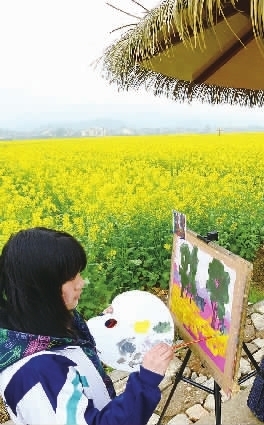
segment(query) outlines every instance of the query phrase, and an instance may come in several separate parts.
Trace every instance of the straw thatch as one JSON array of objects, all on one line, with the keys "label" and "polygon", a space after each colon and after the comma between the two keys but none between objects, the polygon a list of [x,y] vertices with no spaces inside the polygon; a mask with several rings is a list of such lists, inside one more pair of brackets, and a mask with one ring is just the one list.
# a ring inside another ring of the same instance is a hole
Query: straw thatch
[{"label": "straw thatch", "polygon": [[[184,44],[190,49],[201,49],[201,54],[206,47],[204,36],[205,28],[213,28],[216,22],[226,19],[227,12],[231,9],[239,9],[242,3],[251,19],[253,33],[260,46],[259,54],[261,55],[261,45],[264,40],[264,0],[165,0],[156,8],[151,11],[131,29],[124,34],[119,40],[108,47],[99,62],[103,70],[102,75],[111,83],[115,83],[120,90],[137,89],[143,86],[157,95],[164,95],[171,99],[184,102],[199,99],[199,101],[214,104],[227,103],[248,106],[262,106],[264,102],[264,91],[245,88],[226,87],[201,83],[197,84],[191,81],[184,81],[142,66],[148,60],[169,49],[176,39]],[[177,68],[177,60],[174,67]]]}]

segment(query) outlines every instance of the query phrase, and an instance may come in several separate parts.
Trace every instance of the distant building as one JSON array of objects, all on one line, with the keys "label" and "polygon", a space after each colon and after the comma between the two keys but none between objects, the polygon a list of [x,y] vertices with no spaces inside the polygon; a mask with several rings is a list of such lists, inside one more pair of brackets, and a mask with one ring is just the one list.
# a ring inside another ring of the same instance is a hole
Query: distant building
[{"label": "distant building", "polygon": [[122,128],[121,133],[123,135],[133,135],[134,133],[134,131],[128,128]]},{"label": "distant building", "polygon": [[101,128],[90,128],[86,130],[82,130],[81,132],[81,136],[84,137],[101,137],[106,135],[106,130],[107,129],[99,127]]}]

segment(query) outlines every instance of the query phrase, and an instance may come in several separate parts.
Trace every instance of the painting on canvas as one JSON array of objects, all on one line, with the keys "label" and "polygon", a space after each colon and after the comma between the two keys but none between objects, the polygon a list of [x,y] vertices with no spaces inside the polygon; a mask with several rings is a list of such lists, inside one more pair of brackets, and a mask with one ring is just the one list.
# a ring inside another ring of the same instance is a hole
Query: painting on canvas
[{"label": "painting on canvas", "polygon": [[169,299],[169,307],[180,335],[186,342],[196,339],[203,339],[190,347],[210,369],[212,376],[222,389],[229,395],[236,386],[236,382],[243,339],[243,330],[245,321],[249,286],[249,280],[252,268],[251,263],[211,242],[207,243],[201,239],[193,232],[186,230],[184,239],[174,232]]}]

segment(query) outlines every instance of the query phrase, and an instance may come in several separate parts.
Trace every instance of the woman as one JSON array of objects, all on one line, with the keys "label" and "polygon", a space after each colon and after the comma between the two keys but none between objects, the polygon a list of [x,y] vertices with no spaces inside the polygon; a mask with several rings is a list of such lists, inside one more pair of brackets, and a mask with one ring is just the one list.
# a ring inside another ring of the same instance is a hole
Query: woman
[{"label": "woman", "polygon": [[145,354],[140,371],[131,373],[124,391],[121,395],[116,396],[111,380],[105,373],[96,351],[94,340],[85,322],[76,309],[84,283],[80,273],[86,267],[86,255],[84,249],[75,238],[64,232],[39,227],[20,231],[9,239],[3,248],[0,260],[0,392],[7,406],[11,419],[18,424],[44,424],[135,425],[146,425],[160,399],[159,385],[173,354],[172,348],[166,344],[158,344]]},{"label": "woman", "polygon": [[259,366],[259,370],[257,370],[257,374],[252,385],[248,398],[247,403],[248,406],[252,412],[260,421],[264,422],[264,356],[261,361]]}]

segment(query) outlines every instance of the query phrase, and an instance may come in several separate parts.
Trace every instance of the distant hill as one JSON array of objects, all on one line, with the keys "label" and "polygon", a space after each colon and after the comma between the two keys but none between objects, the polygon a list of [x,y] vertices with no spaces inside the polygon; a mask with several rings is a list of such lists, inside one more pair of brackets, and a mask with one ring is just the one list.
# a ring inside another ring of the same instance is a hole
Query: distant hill
[{"label": "distant hill", "polygon": [[9,106],[0,115],[0,128],[15,131],[30,132],[45,128],[69,128],[73,131],[80,131],[90,128],[104,128],[110,131],[117,131],[122,128],[132,129],[137,132],[146,129],[154,131],[156,129],[167,129],[183,131],[214,132],[219,127],[226,131],[232,129],[243,131],[249,129],[253,131],[264,130],[264,111],[259,108],[251,109],[226,106],[209,106],[204,104],[198,105],[178,104],[167,101],[160,104],[156,103],[144,104],[60,104],[44,105],[40,104],[24,106],[16,105]]},{"label": "distant hill", "polygon": [[17,130],[0,128],[0,140],[29,139],[42,139],[78,137],[97,137],[111,135],[123,135],[127,136],[132,135],[157,134],[180,134],[184,133],[201,134],[223,134],[233,132],[255,132],[264,131],[264,126],[249,125],[241,126],[228,126],[219,128],[212,125],[198,126],[196,123],[188,126],[184,124],[180,125],[171,124],[170,126],[156,127],[152,126],[148,127],[132,126],[123,121],[99,118],[94,120],[87,120],[72,122],[61,121],[57,123],[47,123],[46,125],[38,126],[32,129],[23,129]]}]

